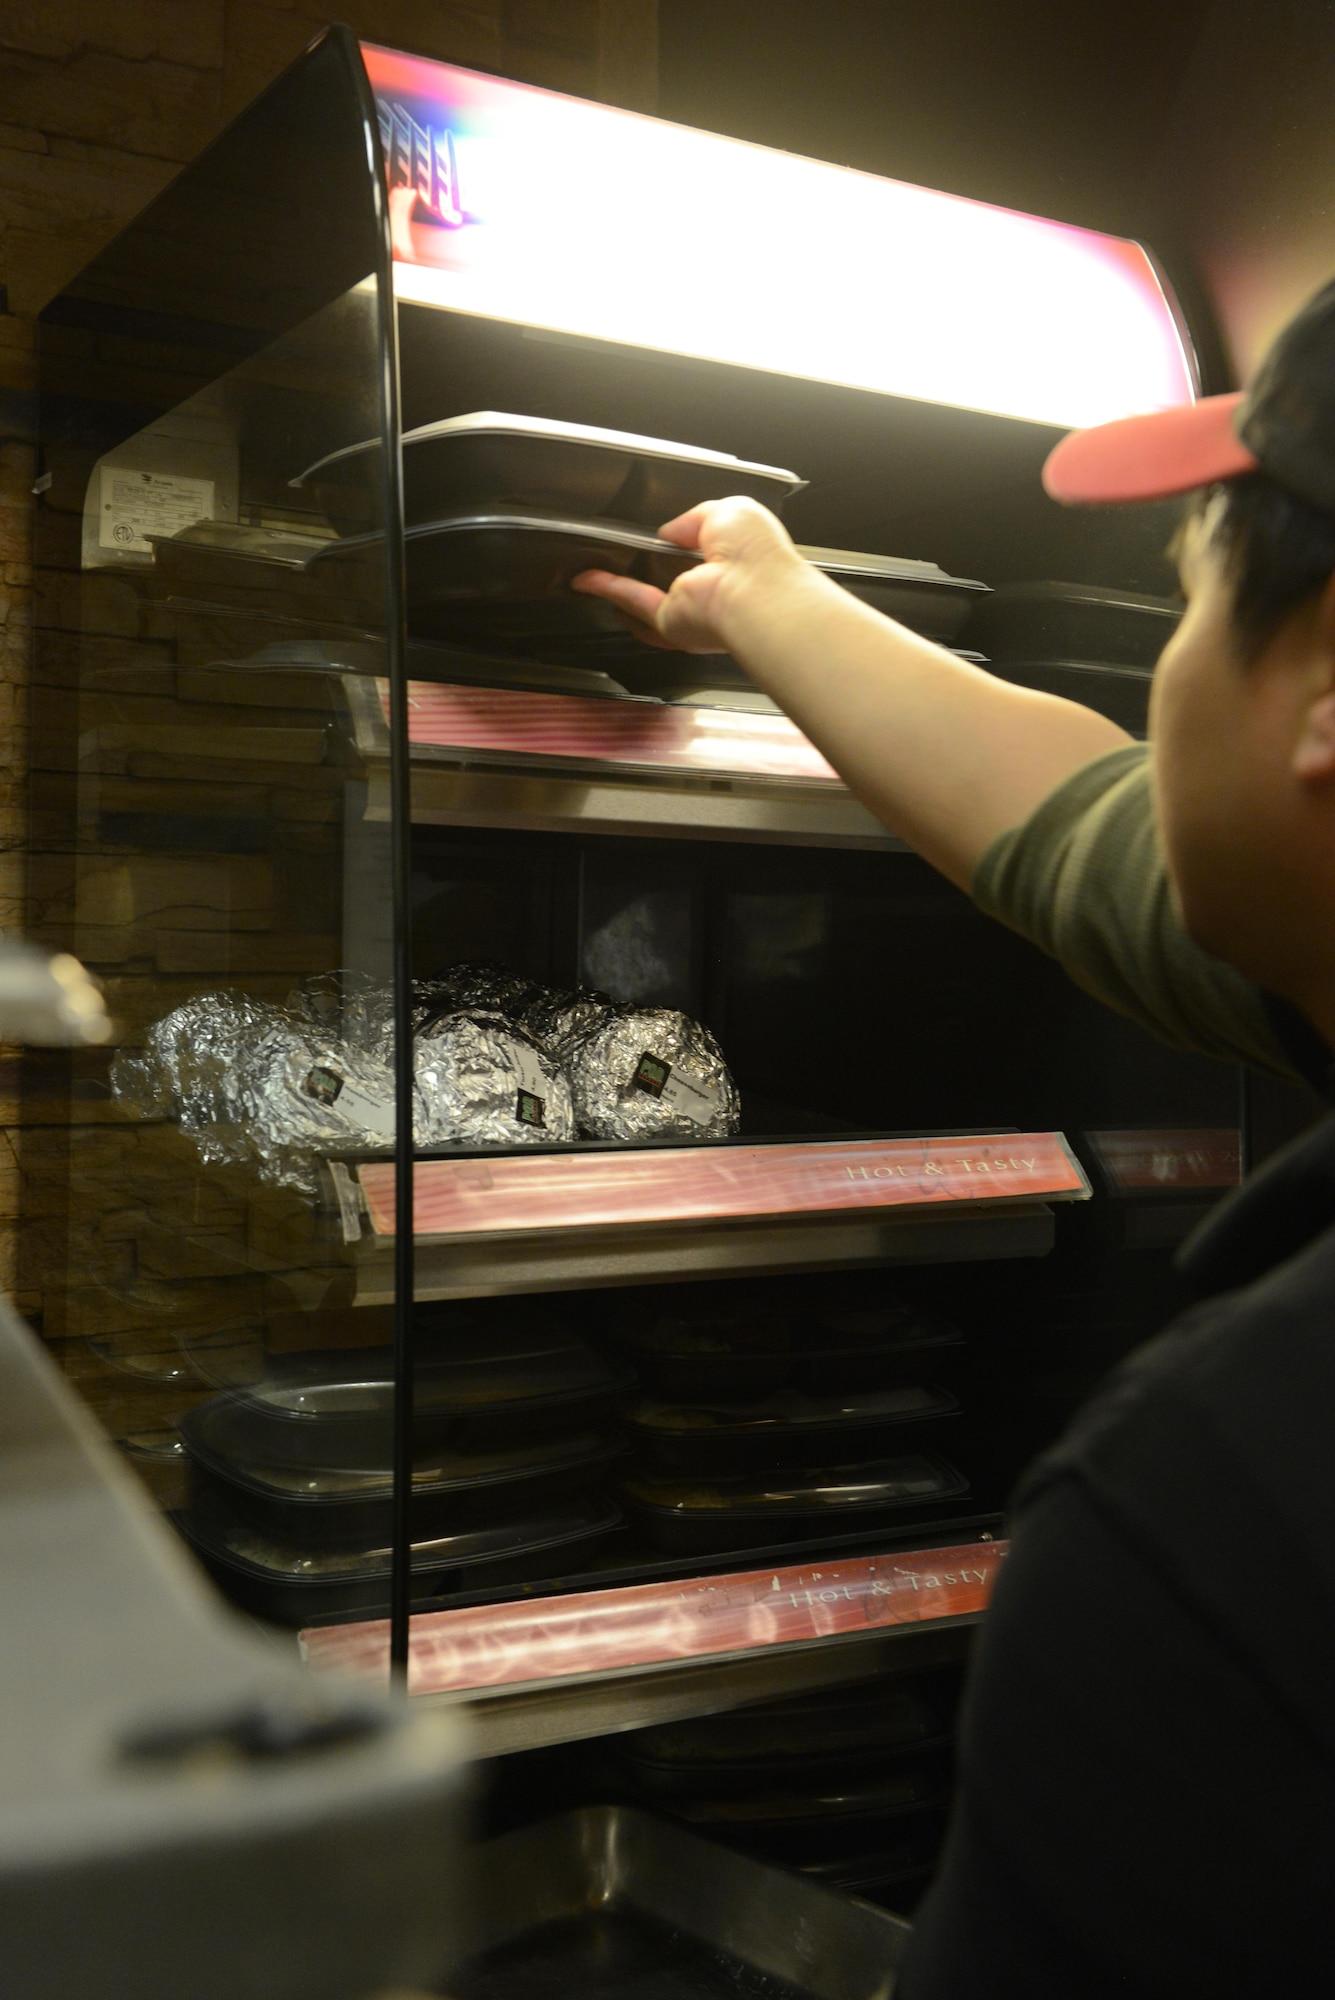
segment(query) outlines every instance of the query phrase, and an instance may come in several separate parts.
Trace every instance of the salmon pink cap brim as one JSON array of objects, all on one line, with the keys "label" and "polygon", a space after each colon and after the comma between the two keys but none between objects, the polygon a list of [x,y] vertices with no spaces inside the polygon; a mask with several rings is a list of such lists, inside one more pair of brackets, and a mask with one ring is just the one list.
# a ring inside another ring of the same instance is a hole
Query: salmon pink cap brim
[{"label": "salmon pink cap brim", "polygon": [[1193,404],[1126,418],[1067,435],[1050,454],[1043,469],[1043,486],[1051,498],[1068,505],[1111,504],[1163,499],[1255,471],[1259,462],[1239,439],[1233,424],[1243,396],[1240,392],[1203,399]]}]

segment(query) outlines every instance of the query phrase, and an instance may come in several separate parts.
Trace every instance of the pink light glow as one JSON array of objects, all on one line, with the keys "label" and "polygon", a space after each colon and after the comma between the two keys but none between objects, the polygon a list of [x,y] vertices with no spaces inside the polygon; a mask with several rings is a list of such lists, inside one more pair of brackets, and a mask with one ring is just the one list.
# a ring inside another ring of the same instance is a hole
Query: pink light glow
[{"label": "pink light glow", "polygon": [[[415,682],[409,686],[409,735],[413,746],[484,750],[508,757],[538,756],[581,763],[593,761],[632,769],[714,771],[839,786],[837,774],[787,717],[704,707],[651,706],[536,692]],[[389,683],[377,683],[386,723],[389,716]]]},{"label": "pink light glow", "polygon": [[563,332],[1058,425],[1078,426],[1195,400],[1194,362],[1151,259],[1138,244],[362,44],[379,109],[394,195],[395,286],[401,299]]},{"label": "pink light glow", "polygon": [[[1090,1186],[1059,1132],[976,1137],[782,1143],[627,1151],[419,1160],[414,1169],[414,1228],[419,1236],[527,1235],[551,1229],[601,1228],[787,1216],[853,1214],[911,1205],[1026,1199],[1087,1199]],[[363,1163],[357,1170],[372,1229],[381,1238],[395,1231],[395,1167],[380,1161]]]},{"label": "pink light glow", "polygon": [[[1009,1547],[1005,1542],[978,1542],[928,1550],[854,1557],[802,1566],[641,1585],[417,1615],[411,1621],[409,1692],[415,1695],[461,1693],[574,1680],[654,1665],[667,1666],[883,1629],[982,1615]],[[305,1630],[300,1639],[308,1662],[382,1682],[388,1667],[388,1622],[379,1620]]]}]

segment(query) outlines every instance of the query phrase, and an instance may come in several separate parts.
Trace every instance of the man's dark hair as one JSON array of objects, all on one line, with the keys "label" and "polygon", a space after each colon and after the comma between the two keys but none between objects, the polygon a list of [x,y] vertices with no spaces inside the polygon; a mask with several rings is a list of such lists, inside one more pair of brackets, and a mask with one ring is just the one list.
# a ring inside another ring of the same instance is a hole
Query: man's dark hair
[{"label": "man's dark hair", "polygon": [[1318,594],[1335,572],[1335,517],[1299,498],[1259,471],[1201,491],[1190,509],[1198,517],[1220,501],[1211,521],[1211,541],[1222,551],[1232,580],[1234,624],[1247,654],[1258,654],[1288,617]]}]

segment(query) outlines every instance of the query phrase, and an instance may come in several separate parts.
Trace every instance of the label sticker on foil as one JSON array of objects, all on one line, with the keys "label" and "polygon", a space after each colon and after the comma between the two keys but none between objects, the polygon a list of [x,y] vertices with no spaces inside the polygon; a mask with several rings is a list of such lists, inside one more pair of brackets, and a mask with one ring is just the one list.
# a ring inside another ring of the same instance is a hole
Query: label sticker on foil
[{"label": "label sticker on foil", "polygon": [[395,1106],[392,1093],[387,1097],[370,1091],[350,1079],[346,1079],[339,1100],[340,1108],[353,1122],[377,1136],[392,1140],[396,1130]]},{"label": "label sticker on foil", "polygon": [[548,1087],[548,1082],[536,1052],[523,1043],[516,1040],[513,1045],[513,1067],[519,1089],[523,1092],[544,1100]]},{"label": "label sticker on foil", "polygon": [[324,1066],[316,1066],[309,1071],[302,1083],[303,1093],[322,1105],[331,1106],[337,1101],[344,1088],[344,1080],[336,1071]]},{"label": "label sticker on foil", "polygon": [[371,1092],[325,1065],[316,1065],[306,1075],[301,1086],[303,1093],[327,1108],[337,1104],[341,1114],[354,1124],[378,1136],[393,1139],[395,1131],[395,1117],[393,1101]]},{"label": "label sticker on foil", "polygon": [[171,474],[104,467],[101,474],[98,547],[108,550],[147,554],[153,551],[149,535],[169,537],[213,515],[215,481]]},{"label": "label sticker on foil", "polygon": [[536,1052],[517,1039],[513,1045],[512,1064],[518,1085],[515,1114],[518,1124],[533,1127],[545,1127],[545,1105],[548,1083]]},{"label": "label sticker on foil", "polygon": [[709,1124],[718,1112],[719,1096],[715,1088],[683,1071],[677,1070],[647,1050],[642,1054],[632,1081],[633,1086],[665,1101],[696,1124]]}]

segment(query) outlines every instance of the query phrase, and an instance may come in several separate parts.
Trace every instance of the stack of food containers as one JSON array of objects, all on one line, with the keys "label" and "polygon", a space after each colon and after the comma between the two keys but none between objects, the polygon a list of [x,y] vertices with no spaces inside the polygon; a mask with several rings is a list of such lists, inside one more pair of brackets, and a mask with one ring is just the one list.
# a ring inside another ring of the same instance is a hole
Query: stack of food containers
[{"label": "stack of food containers", "polygon": [[1183,608],[1178,601],[1081,583],[1044,581],[1003,585],[973,607],[967,627],[968,642],[979,647],[996,673],[1012,681],[1062,696],[1098,710],[1134,734],[1146,733],[1150,680],[1159,655],[1175,629]]},{"label": "stack of food containers", "polygon": [[624,1411],[633,1456],[622,1494],[632,1521],[650,1545],[667,1554],[697,1557],[915,1531],[958,1514],[971,1488],[950,1453],[960,1403],[953,1387],[966,1346],[956,1326],[920,1305],[883,1299],[884,1286],[831,1276],[786,1283],[648,1290],[618,1294],[609,1326],[610,1338],[636,1368],[642,1391]]},{"label": "stack of food containers", "polygon": [[898,1674],[699,1719],[646,1729],[627,1738],[619,1755],[623,1780],[638,1799],[728,1846],[799,1869],[812,1878],[902,1911],[910,1910],[932,1870],[942,1837],[959,1675],[954,1670],[920,1675]]},{"label": "stack of food containers", "polygon": [[[665,588],[701,558],[657,533],[671,518],[705,501],[741,494],[779,511],[806,483],[794,473],[707,448],[529,415],[484,411],[444,419],[405,433],[402,441],[405,494],[408,618],[414,673],[533,681],[525,666],[540,665],[554,689],[676,702],[768,707],[733,662],[717,655],[704,662],[639,645],[607,602],[571,591],[571,581],[585,570],[609,571]],[[814,548],[802,553],[854,594],[927,635],[950,643],[985,587],[922,561]],[[296,481],[345,532],[310,552],[313,564],[351,566],[379,545],[377,531],[355,532],[358,517],[369,519],[379,448],[369,443],[339,452],[311,467]],[[453,649],[431,666],[431,644]]]},{"label": "stack of food containers", "polygon": [[[606,1485],[625,1442],[612,1419],[629,1373],[545,1318],[511,1307],[506,1314],[452,1312],[424,1329],[415,1383],[416,1460],[411,1501],[414,1600],[419,1606],[495,1585],[522,1584],[582,1567],[617,1533],[623,1518]],[[193,1478],[190,1505],[180,1518],[182,1530],[235,1601],[272,1622],[302,1625],[387,1612],[390,1570],[392,1380],[385,1349],[303,1357],[257,1386],[225,1392],[189,1412],[181,1427]]]}]

